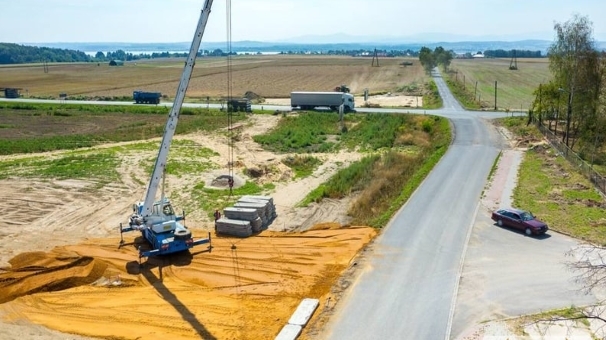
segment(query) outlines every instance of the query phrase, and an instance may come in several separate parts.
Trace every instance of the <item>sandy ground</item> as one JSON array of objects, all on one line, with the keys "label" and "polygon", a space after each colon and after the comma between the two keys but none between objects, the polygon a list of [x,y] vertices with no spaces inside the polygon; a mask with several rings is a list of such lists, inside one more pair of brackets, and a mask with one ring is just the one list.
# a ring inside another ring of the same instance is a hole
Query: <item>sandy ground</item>
[{"label": "sandy ground", "polygon": [[[213,252],[201,245],[190,253],[150,260],[140,268],[135,245],[144,241],[134,233],[125,234],[126,246],[119,249],[118,224],[126,221],[132,204],[142,197],[148,177],[137,166],[141,160],[155,155],[147,154],[124,159],[120,168],[123,181],[98,188],[92,182],[76,180],[62,181],[14,178],[1,181],[0,206],[6,215],[0,224],[0,292],[1,339],[148,339],[161,337],[171,339],[272,339],[287,321],[302,298],[320,298],[321,307],[331,295],[330,288],[347,268],[360,249],[370,242],[376,233],[373,228],[349,226],[346,212],[349,200],[330,201],[305,208],[294,208],[295,203],[345,164],[360,157],[355,153],[345,153],[318,155],[326,161],[311,177],[294,181],[289,169],[281,164],[278,156],[262,150],[252,140],[252,136],[274,127],[280,117],[252,116],[253,124],[243,126],[239,142],[235,146],[237,173],[243,179],[242,169],[254,167],[267,170],[258,183],[276,182],[276,190],[271,194],[276,204],[278,217],[267,231],[251,238],[239,239],[213,235]],[[184,137],[195,141],[219,153],[212,161],[220,165],[227,164],[227,150],[225,134],[210,135],[194,134]],[[205,236],[212,228],[205,212],[190,212],[187,223],[195,236]],[[213,172],[189,177],[167,179],[168,194],[217,175]]]},{"label": "sandy ground", "polygon": [[[408,96],[396,94],[388,94],[384,95],[369,96],[368,105],[376,107],[376,106],[383,107],[409,107],[411,108],[422,107],[423,103],[423,98],[418,96]],[[268,105],[282,105],[286,106],[290,105],[290,98],[267,98],[264,103]],[[355,107],[364,107],[364,96],[355,96]]]}]

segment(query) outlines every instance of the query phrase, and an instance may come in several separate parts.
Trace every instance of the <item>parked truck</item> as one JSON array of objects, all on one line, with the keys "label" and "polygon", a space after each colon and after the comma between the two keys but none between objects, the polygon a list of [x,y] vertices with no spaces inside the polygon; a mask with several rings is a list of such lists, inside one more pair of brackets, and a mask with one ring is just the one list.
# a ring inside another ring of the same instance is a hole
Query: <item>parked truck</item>
[{"label": "parked truck", "polygon": [[299,109],[304,110],[313,110],[317,108],[328,108],[334,111],[338,110],[340,105],[344,104],[344,112],[355,112],[354,96],[352,94],[340,92],[291,92],[291,106],[293,110]]},{"label": "parked truck", "polygon": [[138,90],[133,92],[133,98],[136,104],[158,104],[160,103],[161,93],[157,92],[150,92],[140,91]]}]

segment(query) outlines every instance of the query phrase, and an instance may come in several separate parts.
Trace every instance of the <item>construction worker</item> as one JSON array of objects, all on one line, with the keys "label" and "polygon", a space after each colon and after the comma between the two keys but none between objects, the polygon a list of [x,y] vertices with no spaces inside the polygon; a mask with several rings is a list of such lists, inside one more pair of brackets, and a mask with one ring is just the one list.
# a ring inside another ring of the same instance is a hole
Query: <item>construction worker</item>
[{"label": "construction worker", "polygon": [[214,213],[215,223],[215,231],[217,231],[217,220],[221,218],[221,214],[217,208]]}]

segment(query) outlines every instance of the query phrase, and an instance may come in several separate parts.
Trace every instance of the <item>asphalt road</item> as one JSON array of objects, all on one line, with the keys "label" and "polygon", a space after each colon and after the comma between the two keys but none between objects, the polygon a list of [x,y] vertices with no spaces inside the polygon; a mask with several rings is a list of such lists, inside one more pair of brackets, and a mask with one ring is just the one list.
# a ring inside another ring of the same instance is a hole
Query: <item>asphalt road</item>
[{"label": "asphalt road", "polygon": [[448,90],[442,78],[436,73],[434,77],[444,103],[444,108],[430,113],[448,117],[452,122],[455,134],[452,146],[409,200],[396,215],[373,244],[373,250],[356,282],[343,298],[326,328],[327,338],[332,339],[449,339],[457,289],[466,246],[478,209],[480,196],[493,163],[500,149],[500,140],[495,130],[491,128],[475,113],[464,111]]}]

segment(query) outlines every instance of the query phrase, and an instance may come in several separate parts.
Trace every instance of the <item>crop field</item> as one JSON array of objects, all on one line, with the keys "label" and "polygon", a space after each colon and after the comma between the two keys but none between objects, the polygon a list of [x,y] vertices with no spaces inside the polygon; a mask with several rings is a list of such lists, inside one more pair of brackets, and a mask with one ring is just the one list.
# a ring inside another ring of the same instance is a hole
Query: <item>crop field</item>
[{"label": "crop field", "polygon": [[[288,97],[290,92],[298,90],[313,91],[329,91],[342,84],[347,84],[353,93],[361,94],[366,87],[370,92],[395,91],[405,85],[414,84],[422,85],[428,79],[417,60],[413,60],[414,66],[400,67],[405,58],[381,58],[379,67],[371,67],[371,59],[340,56],[299,56],[275,55],[273,56],[234,56],[231,61],[232,69],[232,95],[241,96],[249,90],[264,98]],[[158,59],[128,62],[123,66],[110,67],[107,63],[71,64],[62,64],[50,65],[46,74],[42,65],[26,65],[0,68],[0,87],[10,87],[23,88],[22,93],[31,97],[47,97],[58,98],[60,93],[65,93],[71,97],[115,97],[132,96],[132,91],[136,89],[159,92],[172,98],[181,76],[184,59]],[[188,100],[215,98],[227,95],[227,58],[223,57],[198,58],[188,91]]]},{"label": "crop field", "polygon": [[465,79],[465,88],[474,95],[476,81],[477,89],[476,97],[482,101],[484,107],[494,108],[495,90],[495,81],[498,81],[497,92],[497,107],[501,109],[518,110],[527,110],[534,99],[533,93],[541,83],[547,83],[552,78],[549,69],[549,61],[546,57],[539,59],[517,59],[518,70],[509,70],[510,59],[456,59],[452,61],[451,69],[458,72],[451,76],[462,83]]}]

